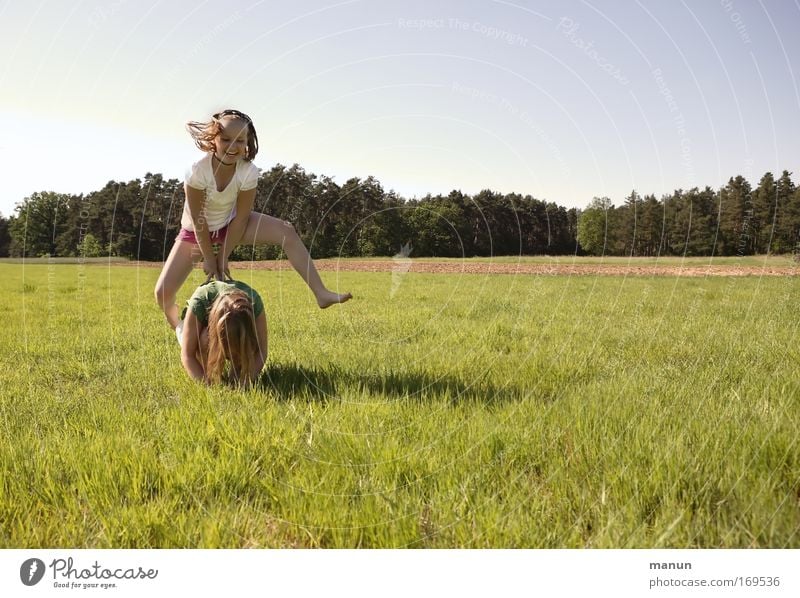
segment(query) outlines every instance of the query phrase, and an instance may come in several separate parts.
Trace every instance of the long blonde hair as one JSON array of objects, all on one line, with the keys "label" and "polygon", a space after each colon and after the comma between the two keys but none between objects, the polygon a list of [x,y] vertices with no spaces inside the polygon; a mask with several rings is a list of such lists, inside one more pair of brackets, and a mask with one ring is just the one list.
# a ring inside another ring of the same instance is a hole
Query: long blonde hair
[{"label": "long blonde hair", "polygon": [[249,381],[256,356],[260,350],[258,342],[252,301],[244,291],[238,289],[228,293],[220,294],[215,300],[210,310],[208,320],[208,356],[206,366],[206,375],[211,383],[218,383],[224,379],[226,361],[230,361],[229,377],[240,382]]},{"label": "long blonde hair", "polygon": [[215,138],[222,130],[221,119],[225,117],[233,118],[246,123],[248,131],[247,142],[247,154],[244,159],[251,162],[256,156],[258,152],[258,137],[253,122],[249,116],[237,110],[228,109],[212,115],[212,120],[207,122],[190,121],[186,125],[187,130],[194,140],[197,147],[203,151],[209,152],[216,151],[214,142]]}]

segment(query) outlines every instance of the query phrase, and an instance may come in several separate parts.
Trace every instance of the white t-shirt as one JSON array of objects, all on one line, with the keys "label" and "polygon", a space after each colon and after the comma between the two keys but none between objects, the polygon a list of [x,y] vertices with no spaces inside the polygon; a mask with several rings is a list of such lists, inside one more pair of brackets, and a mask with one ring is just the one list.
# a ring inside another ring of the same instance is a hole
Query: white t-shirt
[{"label": "white t-shirt", "polygon": [[[202,159],[192,165],[185,174],[185,183],[191,187],[205,192],[206,201],[205,206],[205,218],[210,232],[216,231],[227,225],[236,216],[236,202],[239,192],[256,188],[260,174],[260,169],[251,162],[241,159],[237,161],[235,173],[227,187],[221,192],[217,190],[216,182],[214,178],[212,160],[212,153],[208,152]],[[185,201],[181,222],[181,227],[194,232],[194,225],[187,201]]]}]

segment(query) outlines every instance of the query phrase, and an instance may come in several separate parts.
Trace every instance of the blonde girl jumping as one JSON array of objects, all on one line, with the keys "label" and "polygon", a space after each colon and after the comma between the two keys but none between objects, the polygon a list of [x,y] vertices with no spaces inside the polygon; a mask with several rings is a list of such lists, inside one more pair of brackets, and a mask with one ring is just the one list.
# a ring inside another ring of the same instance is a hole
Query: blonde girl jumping
[{"label": "blonde girl jumping", "polygon": [[[291,223],[253,211],[259,170],[252,162],[258,151],[258,139],[252,120],[247,115],[236,110],[225,110],[213,115],[210,122],[189,122],[186,127],[197,145],[206,154],[187,171],[185,182],[186,199],[181,220],[181,228],[156,284],[155,297],[171,327],[175,330],[180,322],[176,295],[196,263],[202,260],[203,271],[210,277],[221,281],[230,277],[228,257],[237,245],[281,245],[292,266],[311,289],[320,308],[347,301],[353,296],[349,293],[340,294],[328,290],[323,283],[305,246]],[[213,245],[220,246],[215,255]]]}]

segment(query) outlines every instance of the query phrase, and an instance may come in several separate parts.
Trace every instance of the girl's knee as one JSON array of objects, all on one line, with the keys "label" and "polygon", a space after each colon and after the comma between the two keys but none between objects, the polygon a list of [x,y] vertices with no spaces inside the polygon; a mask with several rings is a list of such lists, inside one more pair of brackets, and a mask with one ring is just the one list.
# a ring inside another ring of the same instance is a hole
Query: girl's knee
[{"label": "girl's knee", "polygon": [[162,307],[173,304],[175,299],[175,292],[166,288],[162,281],[158,281],[154,290],[154,293],[157,304]]},{"label": "girl's knee", "polygon": [[301,240],[294,226],[291,222],[285,221],[282,223],[285,242],[295,242]]}]

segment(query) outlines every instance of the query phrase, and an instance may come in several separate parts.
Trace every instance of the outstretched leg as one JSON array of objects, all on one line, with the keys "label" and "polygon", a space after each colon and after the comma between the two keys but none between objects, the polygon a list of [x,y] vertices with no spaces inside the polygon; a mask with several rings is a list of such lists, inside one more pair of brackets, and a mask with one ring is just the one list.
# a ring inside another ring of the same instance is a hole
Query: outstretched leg
[{"label": "outstretched leg", "polygon": [[179,289],[187,279],[193,268],[194,263],[200,260],[202,256],[198,246],[189,242],[181,241],[176,241],[164,265],[154,290],[156,301],[162,309],[171,327],[175,329],[179,321],[179,310],[175,300]]},{"label": "outstretched leg", "polygon": [[349,293],[335,293],[326,288],[319,275],[308,251],[291,223],[266,215],[255,212],[251,212],[245,231],[240,242],[241,245],[269,244],[281,246],[286,254],[289,261],[293,267],[313,292],[320,308],[326,308],[333,304],[345,302],[353,296]]}]

